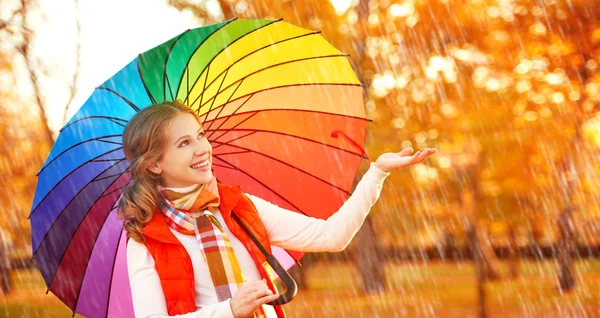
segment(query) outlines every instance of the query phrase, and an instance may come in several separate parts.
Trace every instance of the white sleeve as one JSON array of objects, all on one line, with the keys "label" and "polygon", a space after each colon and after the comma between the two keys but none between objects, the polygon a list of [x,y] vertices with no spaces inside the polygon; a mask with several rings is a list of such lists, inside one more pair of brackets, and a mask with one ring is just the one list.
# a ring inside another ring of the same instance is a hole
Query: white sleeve
[{"label": "white sleeve", "polygon": [[354,192],[335,214],[325,220],[309,217],[277,206],[256,196],[248,195],[256,207],[267,232],[272,245],[297,251],[309,252],[332,251],[341,251],[346,247],[362,225],[371,208],[378,199],[385,179],[389,174],[372,165],[358,184]]},{"label": "white sleeve", "polygon": [[234,318],[230,305],[230,300],[223,301],[213,305],[205,305],[193,312],[187,314],[172,316],[168,315],[166,302],[158,274],[155,268],[154,260],[145,245],[134,240],[130,240],[127,244],[127,264],[132,296],[133,306],[135,317],[150,318],[178,317],[185,318]]}]

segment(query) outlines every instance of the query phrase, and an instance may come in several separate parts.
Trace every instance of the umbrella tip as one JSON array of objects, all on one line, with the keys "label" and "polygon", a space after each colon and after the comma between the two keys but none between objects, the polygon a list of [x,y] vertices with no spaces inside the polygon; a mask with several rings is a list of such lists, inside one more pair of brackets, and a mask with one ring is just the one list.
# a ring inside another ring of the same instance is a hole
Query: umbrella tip
[{"label": "umbrella tip", "polygon": [[73,311],[72,317],[75,317],[75,311]]},{"label": "umbrella tip", "polygon": [[321,34],[322,32],[322,30],[317,30],[319,31],[314,31],[314,34]]},{"label": "umbrella tip", "polygon": [[342,56],[349,57],[350,57],[350,54],[348,53],[343,53]]},{"label": "umbrella tip", "polygon": [[49,288],[48,287],[45,293],[46,294],[50,293],[49,292]]},{"label": "umbrella tip", "polygon": [[283,20],[282,16],[281,18],[276,19],[275,21],[278,22]]}]

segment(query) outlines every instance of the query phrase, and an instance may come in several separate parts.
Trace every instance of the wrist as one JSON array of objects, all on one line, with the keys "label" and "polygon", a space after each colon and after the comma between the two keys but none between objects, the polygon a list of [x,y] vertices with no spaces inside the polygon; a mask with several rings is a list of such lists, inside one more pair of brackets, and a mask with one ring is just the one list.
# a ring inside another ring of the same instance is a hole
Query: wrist
[{"label": "wrist", "polygon": [[233,299],[231,298],[229,302],[229,304],[232,316],[235,318],[239,318],[238,317],[235,311],[234,312],[233,303]]},{"label": "wrist", "polygon": [[386,170],[388,169],[386,169],[380,165],[376,162],[372,162],[372,166],[377,169],[381,172],[385,174],[389,174],[391,172]]}]

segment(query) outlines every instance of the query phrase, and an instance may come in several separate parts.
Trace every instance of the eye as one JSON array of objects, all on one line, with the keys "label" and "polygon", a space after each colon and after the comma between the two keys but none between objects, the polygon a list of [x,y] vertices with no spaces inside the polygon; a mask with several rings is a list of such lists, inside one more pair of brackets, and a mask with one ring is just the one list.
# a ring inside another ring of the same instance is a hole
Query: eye
[{"label": "eye", "polygon": [[199,136],[200,140],[201,139],[205,137],[205,132],[203,131],[201,131],[198,136]]},{"label": "eye", "polygon": [[186,140],[185,140],[181,143],[180,143],[179,147],[183,147],[183,146],[187,145],[188,141]]}]

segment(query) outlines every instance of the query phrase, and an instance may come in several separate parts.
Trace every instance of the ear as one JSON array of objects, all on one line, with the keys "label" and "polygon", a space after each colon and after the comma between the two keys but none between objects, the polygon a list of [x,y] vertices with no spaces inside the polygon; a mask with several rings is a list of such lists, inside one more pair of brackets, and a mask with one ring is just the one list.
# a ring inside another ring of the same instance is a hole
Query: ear
[{"label": "ear", "polygon": [[148,164],[147,169],[154,173],[154,174],[159,175],[161,174],[162,170],[158,165],[156,162],[151,162],[153,163]]}]

